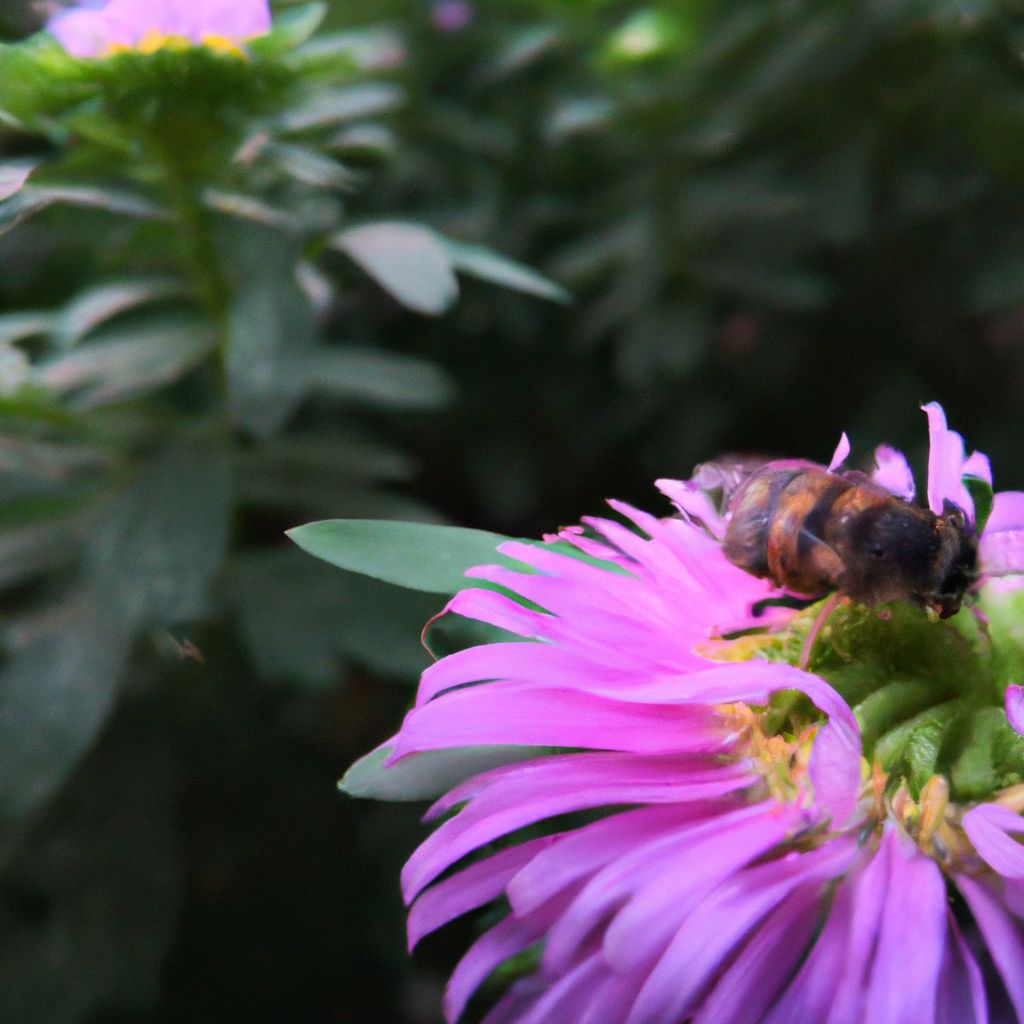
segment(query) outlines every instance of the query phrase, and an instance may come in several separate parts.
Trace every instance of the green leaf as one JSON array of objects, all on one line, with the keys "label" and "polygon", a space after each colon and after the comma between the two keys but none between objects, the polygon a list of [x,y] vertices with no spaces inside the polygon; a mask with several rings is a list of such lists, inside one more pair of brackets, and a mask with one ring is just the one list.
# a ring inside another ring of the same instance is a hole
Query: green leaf
[{"label": "green leaf", "polygon": [[28,160],[9,160],[0,162],[0,201],[5,200],[19,191],[26,183],[33,170],[38,166],[40,161]]},{"label": "green leaf", "polygon": [[480,564],[500,564],[522,569],[521,564],[498,553],[496,548],[511,538],[479,530],[408,522],[365,520],[325,520],[290,529],[286,534],[303,550],[336,566],[408,588],[438,594],[452,594],[475,583],[463,575],[467,569]]},{"label": "green leaf", "polygon": [[230,463],[225,439],[215,434],[197,432],[195,436],[171,442],[148,463],[134,482],[111,503],[99,527],[90,538],[85,567],[90,579],[107,594],[105,613],[112,617],[151,625],[168,626],[196,617],[208,606],[208,588],[221,565],[228,541],[231,491]]},{"label": "green leaf", "polygon": [[282,172],[302,183],[318,188],[346,191],[351,191],[364,181],[364,175],[313,149],[295,144],[276,144],[265,148],[266,153]]},{"label": "green leaf", "polygon": [[473,775],[504,765],[543,756],[548,752],[548,748],[516,746],[486,746],[423,752],[403,758],[390,767],[383,766],[394,748],[384,744],[352,764],[339,783],[339,789],[353,797],[395,801],[432,800]]},{"label": "green leaf", "polygon": [[48,335],[56,326],[58,319],[58,313],[28,311],[8,313],[0,315],[0,345],[7,345],[30,338]]},{"label": "green leaf", "polygon": [[[393,83],[379,82],[368,82],[348,87],[318,90],[303,103],[288,110],[277,120],[280,130],[287,132],[300,132],[327,127],[362,118],[375,116],[399,109],[405,101],[405,91]],[[2,185],[2,166],[0,166],[0,185]]]},{"label": "green leaf", "polygon": [[991,484],[986,480],[966,474],[961,480],[974,502],[975,510],[975,529],[978,536],[982,534],[992,509],[994,495]]},{"label": "green leaf", "polygon": [[271,60],[280,57],[304,43],[316,32],[325,17],[327,10],[327,4],[322,2],[313,2],[290,8],[275,14],[271,31],[265,35],[249,40],[246,44],[247,50],[255,57]]},{"label": "green leaf", "polygon": [[370,224],[338,233],[328,240],[329,245],[345,253],[394,298],[412,310],[428,315],[439,315],[451,307],[458,297],[458,286],[451,262],[438,236],[428,228],[407,222],[390,221]]},{"label": "green leaf", "polygon": [[16,829],[57,791],[92,741],[112,708],[131,639],[132,621],[107,605],[105,588],[83,590],[61,607],[41,634],[16,650],[0,673],[0,834],[5,842],[0,844],[0,858],[17,833]]},{"label": "green leaf", "polygon": [[431,410],[448,406],[456,395],[454,384],[446,374],[433,363],[411,356],[359,348],[339,347],[320,350],[311,356],[307,364],[307,385],[310,390],[328,393],[350,401],[366,403],[386,408]]},{"label": "green leaf", "polygon": [[76,186],[26,186],[0,203],[0,234],[12,229],[25,219],[56,203],[63,203],[146,219],[168,219],[165,212],[147,200],[127,192]]},{"label": "green leaf", "polygon": [[496,253],[485,247],[439,237],[440,243],[452,264],[456,269],[484,280],[561,303],[571,302],[571,295],[564,288],[522,264]]},{"label": "green leaf", "polygon": [[127,399],[176,381],[208,356],[216,344],[216,332],[210,324],[196,319],[171,321],[160,319],[149,324],[116,328],[95,336],[90,342],[32,368],[30,378],[32,382],[63,396],[70,406],[79,410],[90,409]]},{"label": "green leaf", "polygon": [[306,391],[307,362],[316,351],[316,328],[313,309],[294,278],[298,251],[297,242],[269,230],[246,224],[236,234],[233,249],[240,281],[229,310],[226,365],[229,388],[229,401],[234,419],[258,438],[274,434],[292,414]]},{"label": "green leaf", "polygon": [[60,347],[69,348],[105,321],[111,319],[132,308],[171,297],[187,294],[181,281],[173,278],[154,278],[138,280],[109,281],[99,286],[82,291],[64,307],[53,329],[54,340]]}]

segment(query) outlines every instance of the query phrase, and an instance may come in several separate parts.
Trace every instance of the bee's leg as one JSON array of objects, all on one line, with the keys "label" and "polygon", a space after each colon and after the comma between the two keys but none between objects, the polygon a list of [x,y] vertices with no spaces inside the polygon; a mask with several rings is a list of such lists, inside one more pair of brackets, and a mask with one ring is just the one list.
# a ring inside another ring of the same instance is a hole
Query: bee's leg
[{"label": "bee's leg", "polygon": [[968,606],[973,617],[978,627],[980,635],[987,645],[991,645],[990,623],[987,616],[981,608],[977,605],[976,601],[969,596]]},{"label": "bee's leg", "polygon": [[823,603],[809,630],[802,647],[798,665],[803,670],[807,670],[814,644],[818,635],[830,616],[842,599],[839,593],[835,592]]}]

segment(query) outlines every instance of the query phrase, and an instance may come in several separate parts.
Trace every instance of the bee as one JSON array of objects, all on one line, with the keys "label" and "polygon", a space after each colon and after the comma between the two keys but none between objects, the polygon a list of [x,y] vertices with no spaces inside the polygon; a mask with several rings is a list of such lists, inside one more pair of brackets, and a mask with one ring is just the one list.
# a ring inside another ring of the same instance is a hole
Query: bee
[{"label": "bee", "polygon": [[858,472],[835,472],[814,463],[789,460],[770,462],[748,473],[727,499],[727,524],[722,552],[735,565],[756,576],[769,578],[777,585],[799,596],[818,597],[830,591],[870,606],[900,598],[934,610],[944,619],[955,614],[979,575],[977,534],[961,508],[947,500],[941,515],[897,497]]}]

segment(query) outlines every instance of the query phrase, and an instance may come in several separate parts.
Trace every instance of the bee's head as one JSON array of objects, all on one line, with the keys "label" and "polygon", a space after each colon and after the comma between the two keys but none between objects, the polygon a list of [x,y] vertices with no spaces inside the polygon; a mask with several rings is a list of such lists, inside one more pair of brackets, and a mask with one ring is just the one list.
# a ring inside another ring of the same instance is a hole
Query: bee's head
[{"label": "bee's head", "polygon": [[937,545],[934,566],[935,589],[922,595],[923,603],[936,610],[941,618],[948,618],[958,611],[964,598],[979,577],[977,535],[961,508],[946,499],[943,513],[937,517],[936,528]]}]

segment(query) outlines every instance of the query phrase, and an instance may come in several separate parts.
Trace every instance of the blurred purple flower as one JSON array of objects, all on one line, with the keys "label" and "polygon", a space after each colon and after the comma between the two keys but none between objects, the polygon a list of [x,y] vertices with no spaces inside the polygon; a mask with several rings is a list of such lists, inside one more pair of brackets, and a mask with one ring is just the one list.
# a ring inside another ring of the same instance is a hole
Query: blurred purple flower
[{"label": "blurred purple flower", "polygon": [[[975,804],[954,804],[946,778],[934,773],[914,796],[905,780],[863,763],[860,731],[850,708],[828,682],[757,646],[792,625],[798,613],[780,609],[766,611],[774,635],[751,607],[775,592],[726,561],[718,542],[723,520],[705,492],[723,483],[710,466],[688,482],[660,482],[683,516],[666,521],[612,502],[629,525],[595,517],[540,546],[514,542],[500,548],[524,570],[483,565],[468,574],[497,589],[467,589],[454,596],[446,611],[505,630],[521,639],[473,647],[443,658],[424,673],[414,708],[393,741],[392,762],[429,751],[510,744],[538,748],[537,756],[473,776],[440,798],[426,817],[445,820],[411,857],[402,875],[411,943],[467,912],[502,898],[508,912],[472,945],[452,975],[443,1005],[449,1022],[459,1018],[473,992],[501,965],[535,947],[536,965],[512,983],[484,1019],[486,1024],[779,1024],[814,1020],[830,1024],[981,1024],[990,1020],[981,968],[949,907],[949,887],[959,889],[1018,1020],[1024,1021],[1024,820],[1024,787],[1011,787]],[[987,470],[930,406],[929,502],[963,499],[961,474]],[[876,479],[904,496],[914,488],[900,453],[881,448]],[[997,500],[996,535],[1020,529],[1024,495]],[[810,702],[780,716],[771,699],[781,690],[804,694]],[[1022,690],[1010,686],[1005,702],[1011,724],[1019,726]],[[558,818],[554,833],[522,839],[519,831]],[[845,434],[835,459],[849,452]]]},{"label": "blurred purple flower", "polygon": [[46,29],[71,54],[78,57],[96,57],[115,50],[155,46],[168,39],[184,39],[196,45],[211,41],[219,44],[234,43],[266,33],[272,27],[268,0],[108,0],[104,3],[86,2],[57,13],[47,22]]},{"label": "blurred purple flower", "polygon": [[441,32],[455,32],[467,27],[473,19],[473,10],[467,0],[435,0],[431,8],[431,19],[435,27]]}]

